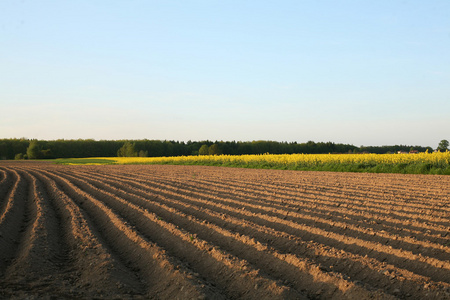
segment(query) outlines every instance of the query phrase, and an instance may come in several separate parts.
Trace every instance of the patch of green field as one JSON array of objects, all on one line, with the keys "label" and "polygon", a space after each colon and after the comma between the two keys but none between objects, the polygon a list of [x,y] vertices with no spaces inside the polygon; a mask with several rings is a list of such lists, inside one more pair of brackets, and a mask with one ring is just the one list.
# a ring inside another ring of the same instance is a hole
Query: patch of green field
[{"label": "patch of green field", "polygon": [[117,160],[113,158],[109,159],[110,158],[71,158],[69,159],[56,159],[55,162],[56,164],[73,165],[99,165],[116,164]]}]

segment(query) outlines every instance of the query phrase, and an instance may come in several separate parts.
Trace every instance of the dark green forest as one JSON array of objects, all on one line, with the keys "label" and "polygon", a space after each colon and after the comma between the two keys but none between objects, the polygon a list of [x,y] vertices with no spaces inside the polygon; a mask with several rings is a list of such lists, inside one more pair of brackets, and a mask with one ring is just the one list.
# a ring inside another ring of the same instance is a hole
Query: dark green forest
[{"label": "dark green forest", "polygon": [[309,141],[305,143],[266,141],[190,141],[132,140],[95,140],[89,139],[67,140],[62,139],[56,140],[5,139],[0,139],[0,159],[42,159],[65,158],[98,157],[137,156],[147,156],[151,157],[170,156],[214,154],[240,155],[245,154],[287,154],[300,153],[309,154],[332,153],[393,153],[399,151],[417,150],[420,152],[433,151],[432,147],[410,146],[405,145],[357,147],[353,145],[328,142],[317,142]]}]

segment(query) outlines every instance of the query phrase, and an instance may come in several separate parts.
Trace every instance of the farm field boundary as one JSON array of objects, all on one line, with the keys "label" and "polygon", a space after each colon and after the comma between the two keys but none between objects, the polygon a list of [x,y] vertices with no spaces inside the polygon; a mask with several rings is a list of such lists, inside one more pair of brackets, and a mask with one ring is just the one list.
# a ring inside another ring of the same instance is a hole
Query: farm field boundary
[{"label": "farm field boundary", "polygon": [[290,171],[174,165],[58,165],[45,162],[0,162],[0,299],[313,299],[448,299],[450,295],[450,177],[439,175],[382,174]]},{"label": "farm field boundary", "polygon": [[58,159],[55,163],[62,164],[74,165],[117,164],[161,164],[184,165],[202,165],[244,168],[267,169],[276,169],[312,171],[356,172],[379,173],[425,174],[450,175],[450,152],[445,152],[410,154],[300,154],[278,155],[267,154],[261,155],[243,155],[235,156],[229,155],[158,157],[126,157],[104,158],[88,158]]}]

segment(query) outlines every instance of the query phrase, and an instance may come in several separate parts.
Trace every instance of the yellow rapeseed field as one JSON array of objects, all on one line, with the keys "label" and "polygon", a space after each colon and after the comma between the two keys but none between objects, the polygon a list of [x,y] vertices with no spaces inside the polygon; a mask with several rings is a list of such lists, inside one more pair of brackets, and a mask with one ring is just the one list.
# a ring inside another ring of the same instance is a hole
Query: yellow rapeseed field
[{"label": "yellow rapeseed field", "polygon": [[[357,171],[365,170],[375,172],[384,172],[429,173],[428,171],[432,169],[445,171],[434,173],[445,174],[450,168],[450,152],[445,152],[424,153],[412,154],[286,154],[282,155],[276,154],[246,155],[215,155],[193,156],[161,157],[141,157],[87,158],[81,159],[78,163],[77,159],[73,159],[68,163],[75,164],[103,164],[107,162],[114,164],[172,164],[205,165],[260,168],[292,169],[303,170],[310,169],[344,171]],[[416,171],[411,169],[413,165]],[[408,168],[411,170],[401,171]]]}]

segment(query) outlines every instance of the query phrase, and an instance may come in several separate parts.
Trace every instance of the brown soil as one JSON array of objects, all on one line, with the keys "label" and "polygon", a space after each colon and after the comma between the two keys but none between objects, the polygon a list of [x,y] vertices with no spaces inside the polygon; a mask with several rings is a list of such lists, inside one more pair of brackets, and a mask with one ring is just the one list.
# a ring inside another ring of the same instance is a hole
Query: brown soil
[{"label": "brown soil", "polygon": [[450,299],[450,176],[313,172],[241,169],[194,166],[63,166],[42,162],[0,162],[0,299],[7,299],[93,299],[408,299]]}]

